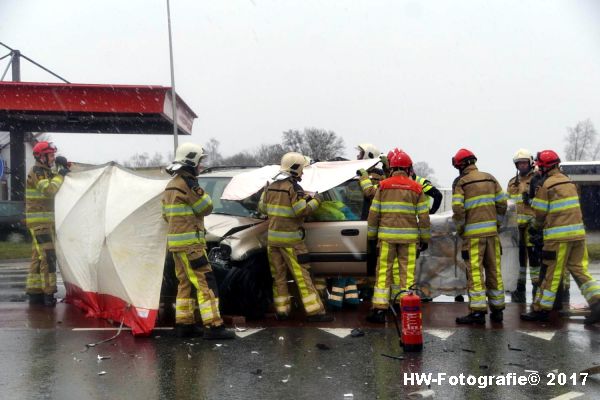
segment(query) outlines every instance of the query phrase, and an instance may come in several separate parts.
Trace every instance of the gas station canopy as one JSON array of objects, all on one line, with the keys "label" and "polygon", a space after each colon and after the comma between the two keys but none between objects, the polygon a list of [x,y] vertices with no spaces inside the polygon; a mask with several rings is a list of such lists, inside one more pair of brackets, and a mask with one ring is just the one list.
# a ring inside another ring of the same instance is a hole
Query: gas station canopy
[{"label": "gas station canopy", "polygon": [[[20,82],[0,82],[0,131],[76,133],[159,134],[173,134],[172,99],[170,87],[155,86],[76,84]],[[198,116],[177,95],[177,116],[178,134],[191,135],[193,120]]]}]

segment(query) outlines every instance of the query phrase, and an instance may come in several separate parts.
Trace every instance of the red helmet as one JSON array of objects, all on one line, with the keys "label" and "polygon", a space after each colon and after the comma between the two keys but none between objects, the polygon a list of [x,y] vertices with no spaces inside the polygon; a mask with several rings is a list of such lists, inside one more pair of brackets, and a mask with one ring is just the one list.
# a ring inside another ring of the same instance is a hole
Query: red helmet
[{"label": "red helmet", "polygon": [[388,153],[388,158],[389,164],[391,168],[402,168],[404,169],[412,167],[413,163],[409,155],[405,152],[396,148]]},{"label": "red helmet", "polygon": [[456,155],[452,158],[452,164],[455,168],[459,168],[463,166],[469,161],[474,160],[472,161],[477,161],[477,159],[473,152],[467,149],[461,148],[461,149],[457,151]]},{"label": "red helmet", "polygon": [[543,169],[548,169],[558,165],[561,161],[558,155],[555,151],[551,150],[544,150],[537,153],[536,161],[536,165]]},{"label": "red helmet", "polygon": [[47,154],[52,154],[57,152],[57,149],[55,145],[51,142],[43,141],[39,141],[33,148],[33,154],[35,158],[40,158],[42,155]]}]

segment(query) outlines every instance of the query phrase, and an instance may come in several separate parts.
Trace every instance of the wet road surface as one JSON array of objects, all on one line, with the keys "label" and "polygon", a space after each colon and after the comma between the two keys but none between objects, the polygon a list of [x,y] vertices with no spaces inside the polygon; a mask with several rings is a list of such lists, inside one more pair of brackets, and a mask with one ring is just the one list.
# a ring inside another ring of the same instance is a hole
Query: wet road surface
[{"label": "wet road surface", "polygon": [[[336,313],[336,322],[313,325],[304,323],[301,314],[283,323],[270,318],[239,324],[236,341],[205,341],[199,338],[177,339],[166,326],[146,338],[132,337],[129,331],[123,331],[115,340],[93,347],[85,346],[115,335],[115,325],[106,321],[86,318],[82,312],[70,305],[59,303],[56,308],[30,307],[24,302],[0,302],[0,398],[15,399],[221,399],[398,399],[414,392],[432,390],[437,398],[462,399],[548,399],[568,394],[565,398],[600,399],[600,375],[589,376],[584,386],[580,380],[573,381],[573,375],[587,368],[600,366],[600,326],[584,327],[581,316],[568,319],[555,315],[549,323],[542,325],[521,322],[518,317],[525,305],[507,304],[504,324],[488,324],[484,327],[455,327],[454,318],[466,312],[466,304],[437,302],[424,304],[424,351],[418,354],[402,353],[393,324],[378,326],[364,322],[368,306]],[[529,378],[533,373],[538,370],[541,381],[538,385],[471,387],[450,384],[451,376],[493,376],[508,379]],[[431,377],[444,379],[443,383],[418,381],[419,377],[410,373],[432,373]],[[352,338],[351,329],[361,327],[366,335]],[[552,374],[561,374],[554,380],[555,386],[548,385]],[[560,386],[563,377],[568,381]]]}]

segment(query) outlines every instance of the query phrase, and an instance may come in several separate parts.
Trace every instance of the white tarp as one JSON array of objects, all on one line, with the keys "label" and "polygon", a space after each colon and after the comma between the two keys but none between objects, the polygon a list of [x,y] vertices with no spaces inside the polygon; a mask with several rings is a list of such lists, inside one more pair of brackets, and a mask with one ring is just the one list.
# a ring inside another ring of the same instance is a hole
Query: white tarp
[{"label": "white tarp", "polygon": [[87,170],[69,174],[55,199],[56,237],[56,248],[58,260],[67,291],[67,301],[85,309],[90,316],[120,320],[131,326],[134,334],[148,334],[154,326],[158,308],[166,250],[166,235],[167,227],[161,216],[161,196],[169,179],[153,179],[139,176],[114,164],[110,164]]},{"label": "white tarp", "polygon": [[[360,169],[368,169],[379,162],[379,159],[370,159],[368,160],[340,161],[324,162],[317,162],[305,168],[301,183],[302,188],[307,192],[313,193],[317,192],[322,193],[356,176],[356,171]],[[251,196],[259,191],[276,176],[279,170],[279,165],[270,165],[252,171],[244,172],[233,177],[222,194],[221,199],[228,200],[242,200]]]}]

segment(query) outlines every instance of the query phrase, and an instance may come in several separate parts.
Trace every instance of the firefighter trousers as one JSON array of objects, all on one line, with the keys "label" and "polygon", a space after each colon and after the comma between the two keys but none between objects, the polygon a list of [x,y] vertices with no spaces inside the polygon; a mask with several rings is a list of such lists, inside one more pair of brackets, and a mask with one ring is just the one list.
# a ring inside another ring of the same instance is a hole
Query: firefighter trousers
[{"label": "firefighter trousers", "polygon": [[592,277],[588,271],[588,254],[585,240],[575,240],[577,241],[559,242],[553,242],[545,243],[542,253],[542,259],[546,272],[535,299],[533,306],[534,310],[544,310],[548,311],[552,309],[562,280],[565,279],[565,271],[569,272],[573,277],[579,288],[586,300],[590,305],[600,301],[600,284]]},{"label": "firefighter trousers", "polygon": [[[372,303],[374,309],[379,309],[384,310],[388,308],[390,296],[390,288],[392,298],[402,291],[409,290],[415,283],[415,277],[417,254],[417,243],[392,243],[381,240],[379,243],[379,255],[377,263],[375,279],[376,278]],[[398,295],[397,301],[401,300]]]},{"label": "firefighter trousers", "polygon": [[495,310],[503,310],[505,306],[505,300],[504,289],[501,271],[501,247],[499,237],[497,235],[487,237],[467,238],[463,238],[462,257],[466,264],[467,268],[468,287],[469,297],[469,307],[472,312],[487,312],[488,304],[488,300],[490,309]]},{"label": "firefighter trousers", "polygon": [[56,279],[56,272],[57,262],[55,249],[54,245],[55,237],[53,226],[50,225],[46,226],[37,226],[29,229],[32,239],[32,259],[26,283],[26,294],[53,294],[57,292]]},{"label": "firefighter trousers", "polygon": [[[219,310],[219,304],[217,283],[213,272],[203,247],[191,250],[172,253],[175,265],[175,272],[179,282],[178,287],[176,301],[176,324],[192,324],[201,321],[204,326],[218,326],[223,325]],[[198,306],[199,314],[196,310],[196,303]]]},{"label": "firefighter trousers", "polygon": [[532,285],[537,286],[539,285],[540,275],[540,268],[541,266],[539,260],[535,255],[533,245],[529,239],[528,226],[519,226],[519,264],[520,266],[519,271],[518,284],[522,286],[526,285],[527,273],[527,267],[529,266],[530,277]]},{"label": "firefighter trousers", "polygon": [[321,314],[325,313],[325,309],[318,293],[312,281],[310,274],[309,256],[308,251],[303,242],[289,247],[284,247],[268,246],[268,258],[271,272],[273,279],[273,297],[277,314],[284,315],[288,315],[291,310],[291,305],[287,282],[287,270],[289,269],[298,287],[304,309],[307,315]]}]

